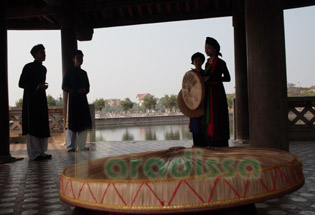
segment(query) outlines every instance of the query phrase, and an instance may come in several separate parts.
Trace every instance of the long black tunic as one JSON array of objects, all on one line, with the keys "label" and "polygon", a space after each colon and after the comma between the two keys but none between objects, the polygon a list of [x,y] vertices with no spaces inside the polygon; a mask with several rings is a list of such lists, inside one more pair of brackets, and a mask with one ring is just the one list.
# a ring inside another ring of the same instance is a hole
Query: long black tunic
[{"label": "long black tunic", "polygon": [[29,134],[37,137],[42,138],[49,137],[50,135],[47,104],[46,91],[37,87],[41,83],[45,83],[47,70],[40,62],[34,61],[34,62],[26,64],[23,69],[19,82],[19,87],[24,89],[23,99],[22,118],[22,131],[23,135]]},{"label": "long black tunic", "polygon": [[[82,68],[74,67],[68,71],[65,75],[63,79],[62,88],[64,91],[68,92],[68,101],[67,110],[66,123],[66,127],[72,131],[76,132],[80,132],[92,128],[91,123],[91,118],[86,94],[89,93],[89,89],[90,87],[88,77],[86,71],[82,70]],[[81,94],[77,91],[82,88],[86,90],[85,94]]]},{"label": "long black tunic", "polygon": [[[229,131],[229,120],[227,100],[225,91],[222,81],[230,81],[229,73],[225,62],[221,59],[217,57],[217,61],[213,70],[213,66],[208,63],[206,65],[206,72],[210,79],[205,83],[205,114],[206,118],[205,120],[207,125],[206,129],[206,133],[211,137],[211,141],[217,142],[218,141],[225,141],[224,144],[226,143],[230,136]],[[210,113],[212,108],[213,114]],[[224,77],[224,75],[228,75],[228,77]],[[211,122],[214,123],[210,126]],[[220,144],[215,146],[220,146],[221,142]]]}]

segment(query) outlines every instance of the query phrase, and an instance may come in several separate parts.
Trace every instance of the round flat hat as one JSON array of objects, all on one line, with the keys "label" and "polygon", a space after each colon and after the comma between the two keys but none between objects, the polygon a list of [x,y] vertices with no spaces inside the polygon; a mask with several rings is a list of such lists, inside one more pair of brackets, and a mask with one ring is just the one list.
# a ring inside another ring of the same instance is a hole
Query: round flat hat
[{"label": "round flat hat", "polygon": [[191,70],[187,72],[186,72],[183,78],[182,85],[182,93],[183,99],[187,107],[191,110],[195,110],[200,107],[201,103],[203,103],[204,97],[204,82],[202,76],[195,70]]},{"label": "round flat hat", "polygon": [[203,102],[197,109],[193,110],[189,109],[183,99],[182,91],[181,89],[177,97],[177,104],[180,110],[185,116],[194,118],[203,116],[204,114],[204,107]]},{"label": "round flat hat", "polygon": [[77,207],[96,211],[115,212],[122,214],[165,214],[186,212],[190,213],[215,210],[260,202],[288,194],[300,188],[304,183],[304,178],[301,160],[293,154],[280,150],[263,148],[241,147],[211,148],[191,148],[175,147],[166,150],[146,152],[135,154],[130,154],[85,161],[66,168],[60,177],[59,194],[62,201]]}]

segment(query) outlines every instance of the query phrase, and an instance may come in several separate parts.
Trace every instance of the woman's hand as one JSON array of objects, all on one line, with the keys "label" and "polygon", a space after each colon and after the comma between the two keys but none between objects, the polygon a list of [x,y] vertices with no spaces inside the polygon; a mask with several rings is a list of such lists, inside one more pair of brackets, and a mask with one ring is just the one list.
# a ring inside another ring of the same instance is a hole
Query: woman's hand
[{"label": "woman's hand", "polygon": [[40,83],[39,85],[38,83],[37,89],[39,89],[46,90],[48,87],[48,83]]}]

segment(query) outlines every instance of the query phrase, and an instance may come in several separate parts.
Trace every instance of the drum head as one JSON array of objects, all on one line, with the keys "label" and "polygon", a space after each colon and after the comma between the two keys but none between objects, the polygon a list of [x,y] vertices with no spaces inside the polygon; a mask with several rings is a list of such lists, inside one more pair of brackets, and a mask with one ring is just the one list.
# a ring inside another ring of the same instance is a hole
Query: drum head
[{"label": "drum head", "polygon": [[177,104],[180,110],[184,115],[188,117],[192,117],[195,118],[200,117],[204,115],[204,109],[203,102],[200,106],[200,107],[194,110],[189,109],[186,105],[183,99],[182,90],[181,90],[178,95],[177,100]]},{"label": "drum head", "polygon": [[192,110],[196,110],[201,104],[203,102],[204,96],[204,82],[201,76],[197,71],[193,70],[186,72],[183,78],[182,85],[182,93],[183,99],[187,107]]}]

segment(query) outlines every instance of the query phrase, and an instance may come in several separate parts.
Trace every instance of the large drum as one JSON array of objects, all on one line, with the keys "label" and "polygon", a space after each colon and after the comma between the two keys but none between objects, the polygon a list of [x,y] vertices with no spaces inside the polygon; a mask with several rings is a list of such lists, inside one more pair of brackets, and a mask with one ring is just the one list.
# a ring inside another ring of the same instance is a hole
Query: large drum
[{"label": "large drum", "polygon": [[204,82],[202,76],[195,70],[191,70],[187,72],[186,72],[183,78],[182,83],[182,88],[178,95],[178,101],[177,99],[178,106],[182,113],[187,116],[190,117],[199,117],[203,115],[204,113],[204,109],[203,104],[205,93],[204,86]]},{"label": "large drum", "polygon": [[126,213],[149,214],[159,214],[202,211],[233,207],[258,202],[288,194],[300,188],[304,183],[301,161],[295,155],[288,152],[274,149],[237,147],[233,148],[215,148],[211,149],[201,148],[185,148],[180,147],[167,150],[134,154],[98,159],[76,164],[65,169],[61,175],[59,191],[61,200],[69,204],[82,208],[101,211]]}]

